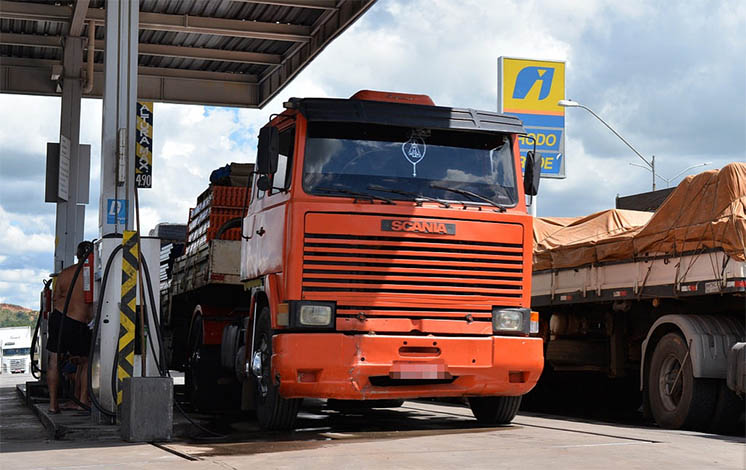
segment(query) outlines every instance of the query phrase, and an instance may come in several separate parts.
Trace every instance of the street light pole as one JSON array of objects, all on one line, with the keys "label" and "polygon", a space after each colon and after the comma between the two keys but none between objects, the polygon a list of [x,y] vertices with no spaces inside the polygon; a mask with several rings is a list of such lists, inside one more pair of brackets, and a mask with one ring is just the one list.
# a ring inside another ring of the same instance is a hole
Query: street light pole
[{"label": "street light pole", "polygon": [[[671,182],[675,180],[679,176],[691,169],[703,166],[709,165],[713,162],[702,162],[704,163],[699,163],[688,167],[683,169],[673,176],[669,178],[665,178],[659,174],[654,175],[666,182],[666,187],[669,187]],[[634,163],[629,163],[629,165],[634,166],[645,169],[651,171],[649,167]]]},{"label": "street light pole", "polygon": [[579,107],[587,111],[602,123],[630,148],[639,158],[643,160],[648,167],[653,172],[652,185],[653,192],[656,188],[655,177],[655,156],[653,155],[650,162],[625,139],[609,124],[605,121],[592,110],[589,108],[579,103],[572,100],[563,100],[558,101],[558,105],[564,107]]}]

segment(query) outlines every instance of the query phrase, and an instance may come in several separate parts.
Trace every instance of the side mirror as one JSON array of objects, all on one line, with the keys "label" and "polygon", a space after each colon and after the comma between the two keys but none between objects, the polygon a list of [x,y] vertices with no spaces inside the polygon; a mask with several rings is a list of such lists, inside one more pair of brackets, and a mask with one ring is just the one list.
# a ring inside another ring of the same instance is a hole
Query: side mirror
[{"label": "side mirror", "polygon": [[542,160],[541,155],[536,153],[533,151],[528,151],[526,155],[524,177],[524,191],[526,195],[533,196],[537,195],[540,181],[541,165]]},{"label": "side mirror", "polygon": [[260,130],[258,142],[257,155],[257,173],[262,174],[274,174],[277,170],[279,150],[279,132],[277,128],[273,126],[265,126]]},{"label": "side mirror", "polygon": [[269,177],[266,175],[261,175],[257,180],[256,184],[258,189],[261,191],[266,191],[270,189],[271,189],[271,185]]}]

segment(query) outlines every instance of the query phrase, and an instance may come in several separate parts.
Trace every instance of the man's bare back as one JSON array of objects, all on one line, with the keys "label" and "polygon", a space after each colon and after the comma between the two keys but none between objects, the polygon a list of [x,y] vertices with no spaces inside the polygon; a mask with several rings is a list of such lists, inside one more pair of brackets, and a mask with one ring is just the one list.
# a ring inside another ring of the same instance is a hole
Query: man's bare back
[{"label": "man's bare back", "polygon": [[[90,323],[92,311],[91,304],[85,304],[83,286],[84,286],[83,275],[83,270],[81,270],[72,292],[67,312],[67,316],[82,323]],[[56,280],[53,293],[53,308],[62,313],[67,298],[78,264],[66,268],[59,273]]]}]

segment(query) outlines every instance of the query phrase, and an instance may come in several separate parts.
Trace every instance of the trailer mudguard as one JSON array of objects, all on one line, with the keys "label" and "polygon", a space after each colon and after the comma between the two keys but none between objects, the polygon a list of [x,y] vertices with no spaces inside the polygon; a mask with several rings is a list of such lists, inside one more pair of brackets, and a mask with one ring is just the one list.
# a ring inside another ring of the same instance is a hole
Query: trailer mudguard
[{"label": "trailer mudguard", "polygon": [[729,354],[728,361],[727,386],[739,395],[746,393],[746,342],[739,342],[732,347]]},{"label": "trailer mudguard", "polygon": [[653,351],[653,347],[648,351],[648,345],[651,339],[657,336],[656,333],[667,326],[673,325],[681,332],[690,348],[690,355],[694,378],[712,378],[725,379],[727,375],[728,357],[731,346],[744,339],[744,323],[735,317],[724,315],[701,315],[697,314],[685,315],[674,314],[660,317],[651,327],[646,338],[642,344],[642,363],[640,369],[640,378],[641,390],[644,384],[649,359]]}]

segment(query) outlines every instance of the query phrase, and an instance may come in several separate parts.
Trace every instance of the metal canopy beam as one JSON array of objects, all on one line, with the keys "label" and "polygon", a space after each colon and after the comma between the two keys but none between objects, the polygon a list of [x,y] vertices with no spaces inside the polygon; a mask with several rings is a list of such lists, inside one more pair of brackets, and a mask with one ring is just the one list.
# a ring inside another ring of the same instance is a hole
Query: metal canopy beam
[{"label": "metal canopy beam", "polygon": [[83,29],[84,22],[90,1],[91,0],[76,0],[76,1],[71,21],[70,22],[70,27],[68,35],[75,37],[81,36]]},{"label": "metal canopy beam", "polygon": [[332,10],[336,9],[336,0],[231,0],[235,2],[267,4],[279,6],[292,7],[316,9]]},{"label": "metal canopy beam", "polygon": [[[210,18],[186,15],[177,15],[157,13],[140,12],[139,29],[191,33],[196,33],[245,38],[297,42],[308,42],[310,39],[311,27],[299,25],[217,18]],[[3,1],[0,4],[0,18],[5,19],[28,20],[33,21],[70,22],[73,14],[71,7]],[[105,10],[101,9],[88,9],[84,19],[94,21],[97,26],[104,26]]]},{"label": "metal canopy beam", "polygon": [[[142,100],[197,105],[207,103],[217,106],[244,107],[258,107],[257,77],[252,75],[147,67],[139,66],[138,71],[138,98]],[[56,82],[51,79],[55,66],[60,67],[61,61],[9,58],[0,62],[0,88],[5,93],[52,96],[60,96]],[[104,74],[102,64],[96,64],[94,75],[94,89],[84,98],[101,98],[103,94]]]},{"label": "metal canopy beam", "polygon": [[[140,43],[139,48],[139,53],[144,55],[220,61],[267,65],[276,65],[281,63],[282,55],[250,52],[188,47]],[[63,37],[12,33],[0,33],[0,44],[7,45],[44,47],[53,48],[63,48]],[[103,51],[105,45],[103,40],[95,40],[95,51]]]},{"label": "metal canopy beam", "polygon": [[139,44],[139,53],[145,55],[209,60],[220,61],[243,63],[269,65],[280,64],[282,60],[282,55],[226,50],[188,47],[153,44]]},{"label": "metal canopy beam", "polygon": [[72,8],[65,6],[57,6],[45,4],[33,3],[27,3],[8,1],[0,1],[0,18],[4,19],[25,20],[36,21],[69,22],[72,16]]}]

